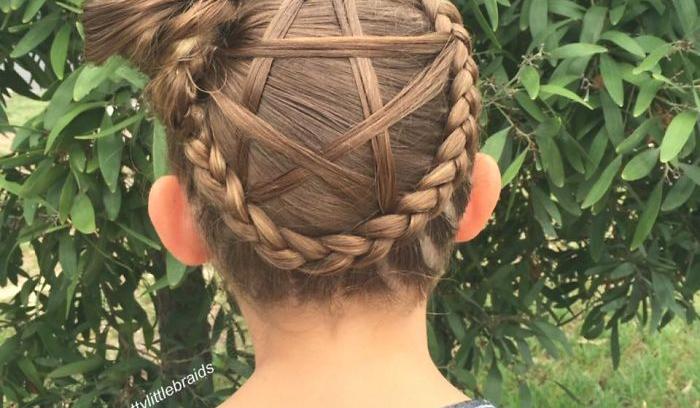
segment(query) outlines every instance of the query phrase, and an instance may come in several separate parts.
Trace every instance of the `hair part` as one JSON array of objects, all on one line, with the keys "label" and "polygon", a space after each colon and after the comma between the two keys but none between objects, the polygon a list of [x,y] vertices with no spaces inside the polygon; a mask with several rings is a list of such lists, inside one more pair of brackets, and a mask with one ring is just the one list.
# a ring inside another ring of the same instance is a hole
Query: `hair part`
[{"label": "hair part", "polygon": [[457,8],[447,0],[94,0],[87,3],[84,16],[88,58],[99,63],[116,53],[125,56],[151,77],[146,98],[167,129],[171,169],[186,188],[216,267],[232,290],[259,303],[284,300],[321,301],[356,295],[390,295],[407,290],[423,298],[431,291],[446,266],[459,219],[465,207],[470,187],[469,178],[478,143],[477,119],[482,104],[475,83],[479,72],[472,58],[470,40]]}]

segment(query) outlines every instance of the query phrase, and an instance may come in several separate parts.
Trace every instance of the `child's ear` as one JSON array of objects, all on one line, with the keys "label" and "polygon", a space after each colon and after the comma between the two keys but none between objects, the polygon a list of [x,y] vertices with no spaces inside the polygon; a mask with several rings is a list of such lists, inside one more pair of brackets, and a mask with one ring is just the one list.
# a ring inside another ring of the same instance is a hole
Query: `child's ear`
[{"label": "child's ear", "polygon": [[486,226],[495,209],[497,203],[500,196],[501,186],[501,175],[497,162],[491,157],[481,153],[476,154],[472,177],[472,188],[466,210],[460,222],[458,231],[456,237],[456,242],[461,243],[469,241],[475,238]]},{"label": "child's ear", "polygon": [[185,264],[191,266],[201,265],[209,261],[205,243],[197,227],[189,204],[186,195],[175,176],[166,176],[157,180],[152,187],[149,195],[148,212],[156,231],[164,245],[176,259]]}]

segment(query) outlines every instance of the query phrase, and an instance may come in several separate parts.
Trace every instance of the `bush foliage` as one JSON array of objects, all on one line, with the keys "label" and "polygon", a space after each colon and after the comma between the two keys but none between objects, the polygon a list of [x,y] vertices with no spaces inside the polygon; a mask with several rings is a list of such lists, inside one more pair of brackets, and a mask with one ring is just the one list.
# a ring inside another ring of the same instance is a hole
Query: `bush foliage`
[{"label": "bush foliage", "polygon": [[[520,405],[533,406],[527,379],[534,346],[564,359],[570,344],[559,327],[582,318],[581,335],[588,339],[609,337],[612,365],[620,364],[619,325],[637,320],[654,332],[676,317],[691,322],[698,317],[693,300],[700,287],[700,217],[700,148],[697,116],[700,111],[700,21],[697,0],[456,0],[472,32],[482,72],[484,151],[498,159],[505,187],[495,219],[483,237],[458,249],[450,271],[430,302],[429,340],[433,358],[453,382],[474,393],[499,401],[502,370],[513,371],[520,380]],[[148,78],[116,57],[100,67],[85,63],[82,57],[81,0],[0,0],[0,124],[12,143],[0,160],[0,287],[17,286],[16,294],[0,305],[0,398],[11,405],[124,406],[206,361],[214,361],[217,376],[181,393],[176,401],[187,406],[215,406],[250,374],[252,361],[245,332],[238,325],[237,312],[202,269],[186,268],[165,253],[146,216],[146,195],[152,180],[166,173],[164,130],[151,117],[140,95]],[[25,123],[9,123],[5,103],[18,95],[38,101],[38,113]]]}]

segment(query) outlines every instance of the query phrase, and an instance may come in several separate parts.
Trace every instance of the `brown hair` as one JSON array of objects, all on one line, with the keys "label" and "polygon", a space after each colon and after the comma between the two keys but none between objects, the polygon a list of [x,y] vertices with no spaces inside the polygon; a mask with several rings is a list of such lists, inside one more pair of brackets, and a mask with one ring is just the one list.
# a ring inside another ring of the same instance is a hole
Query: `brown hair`
[{"label": "brown hair", "polygon": [[368,294],[388,295],[402,289],[415,290],[418,295],[427,296],[446,266],[458,221],[467,201],[472,163],[478,144],[479,95],[475,86],[478,70],[471,56],[470,39],[457,9],[449,0],[94,0],[87,3],[84,16],[88,59],[101,62],[113,54],[122,54],[152,77],[147,89],[148,100],[168,131],[171,168],[186,188],[212,256],[212,262],[232,288],[255,301],[300,300],[329,300],[337,295]]}]

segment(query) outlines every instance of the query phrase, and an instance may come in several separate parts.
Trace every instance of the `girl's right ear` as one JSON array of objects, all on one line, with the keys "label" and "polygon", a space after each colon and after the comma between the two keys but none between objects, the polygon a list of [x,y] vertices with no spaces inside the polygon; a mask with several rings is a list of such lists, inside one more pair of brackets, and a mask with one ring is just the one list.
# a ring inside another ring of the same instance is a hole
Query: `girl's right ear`
[{"label": "girl's right ear", "polygon": [[501,174],[497,162],[491,157],[482,153],[477,153],[473,169],[471,194],[464,214],[461,220],[455,241],[459,243],[467,242],[473,239],[485,228],[495,209],[500,196],[501,186]]},{"label": "girl's right ear", "polygon": [[173,256],[185,265],[196,266],[206,263],[209,258],[205,242],[197,226],[190,206],[185,193],[175,176],[166,176],[157,180],[154,184],[149,195],[148,212],[156,231],[164,245]]}]

